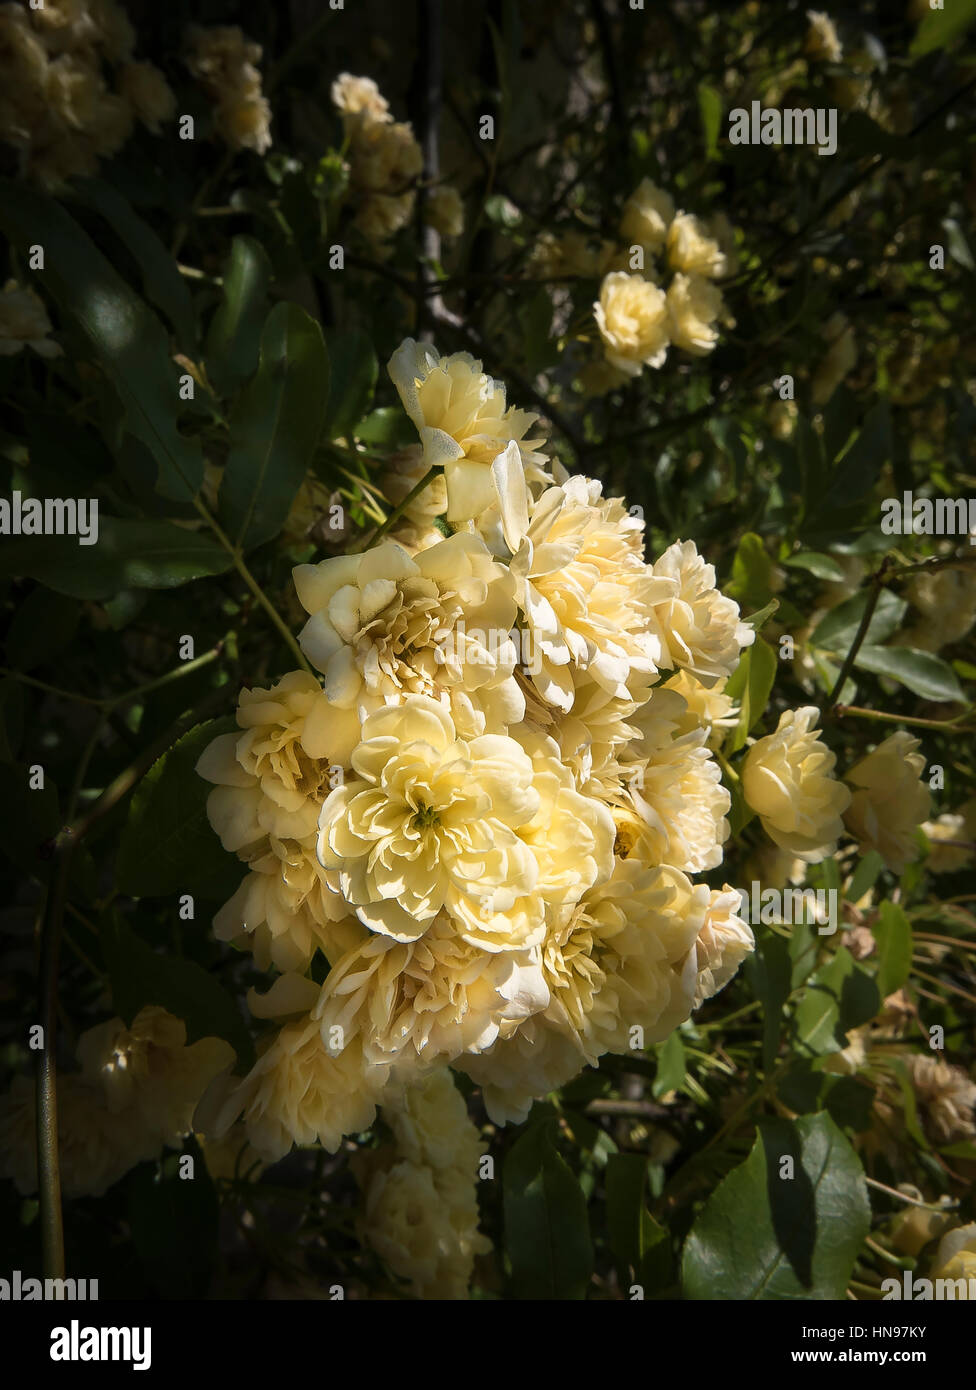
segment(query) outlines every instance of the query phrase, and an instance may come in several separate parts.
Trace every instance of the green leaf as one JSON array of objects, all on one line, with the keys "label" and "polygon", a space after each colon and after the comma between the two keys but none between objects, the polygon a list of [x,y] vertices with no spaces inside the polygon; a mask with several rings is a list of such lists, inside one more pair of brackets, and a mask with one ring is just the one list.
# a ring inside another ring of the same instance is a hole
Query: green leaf
[{"label": "green leaf", "polygon": [[170,1155],[159,1166],[144,1164],[135,1169],[126,1183],[127,1214],[131,1240],[149,1280],[162,1297],[170,1299],[205,1298],[217,1249],[219,1203],[202,1154],[192,1139],[188,1143],[194,1165],[192,1179],[179,1177],[182,1155]]},{"label": "green leaf", "polygon": [[740,539],[733,562],[731,579],[724,590],[744,607],[754,610],[768,603],[772,596],[773,561],[767,551],[761,538],[754,532],[746,532]]},{"label": "green leaf", "polygon": [[856,904],[874,885],[884,865],[884,861],[881,855],[873,849],[861,859],[852,877],[845,895],[848,901]]},{"label": "green leaf", "polygon": [[705,157],[709,159],[716,157],[718,150],[717,144],[722,113],[722,99],[718,90],[703,82],[698,84],[697,93],[698,107],[702,125]]},{"label": "green leaf", "polygon": [[229,395],[253,372],[257,364],[261,326],[266,315],[267,293],[271,277],[271,266],[261,244],[252,237],[240,235],[233,238],[223,277],[223,300],[212,318],[206,340],[205,356],[208,378],[221,395]]},{"label": "green leaf", "polygon": [[790,992],[799,988],[808,978],[816,966],[819,953],[820,938],[816,926],[803,922],[794,924],[789,941],[789,954],[791,963]]},{"label": "green leaf", "polygon": [[372,400],[378,375],[378,365],[371,338],[364,333],[356,331],[342,333],[331,331],[326,333],[325,341],[331,378],[328,404],[323,427],[323,437],[329,440],[351,436],[355,428],[363,419]]},{"label": "green leaf", "polygon": [[773,933],[767,933],[758,941],[756,951],[747,958],[745,969],[756,997],[763,1003],[763,1067],[766,1074],[770,1073],[775,1065],[781,1030],[783,1007],[790,993],[792,968],[788,944],[783,938]]},{"label": "green leaf", "polygon": [[745,650],[736,669],[725,686],[725,693],[739,703],[738,723],[731,733],[727,751],[733,753],[744,747],[749,732],[758,723],[765,711],[776,674],[777,659],[774,651],[758,634],[752,645]]},{"label": "green leaf", "polygon": [[881,1005],[877,984],[854,960],[847,948],[842,946],[838,948],[833,958],[811,977],[795,1013],[796,1049],[801,1054],[818,1055],[841,1050],[846,1046],[846,1034],[854,1028],[876,1017]]},{"label": "green leaf", "polygon": [[[682,1270],[684,1297],[694,1300],[843,1300],[860,1247],[870,1228],[870,1207],[862,1166],[851,1145],[828,1114],[820,1113],[789,1121],[778,1117],[761,1120],[758,1137],[748,1159],[722,1181],[700,1212],[684,1245]],[[786,1155],[792,1158],[794,1177],[780,1177]]]},{"label": "green leaf", "polygon": [[748,615],[744,620],[758,632],[766,622],[780,607],[780,599],[773,598],[760,609]]},{"label": "green leaf", "polygon": [[784,559],[782,563],[789,567],[804,569],[816,577],[828,582],[842,582],[844,573],[839,564],[829,555],[813,551],[801,551]]},{"label": "green leaf", "polygon": [[555,1148],[552,1138],[553,1123],[531,1124],[506,1154],[503,1172],[504,1221],[514,1297],[525,1300],[584,1299],[593,1266],[593,1251],[585,1199],[578,1181]]},{"label": "green leaf", "polygon": [[354,428],[355,437],[361,442],[370,446],[383,448],[398,449],[416,441],[416,430],[413,424],[401,409],[396,407],[382,407],[373,411]]},{"label": "green leaf", "polygon": [[903,910],[897,905],[886,900],[880,906],[878,919],[872,924],[871,929],[878,946],[878,962],[877,983],[882,999],[886,998],[903,986],[908,978],[911,966],[913,942],[911,925]]},{"label": "green leaf", "polygon": [[[869,599],[870,585],[828,612],[810,636],[810,644],[844,658],[852,645]],[[863,640],[869,644],[880,644],[893,634],[900,625],[908,604],[886,589],[881,594]]]},{"label": "green leaf", "polygon": [[976,0],[949,0],[943,9],[928,11],[922,20],[909,49],[909,56],[916,59],[947,45],[964,32],[976,19]]},{"label": "green leaf", "polygon": [[115,881],[121,892],[136,897],[189,894],[216,901],[231,895],[241,881],[241,866],[224,851],[209,822],[205,805],[211,788],[194,770],[201,753],[216,735],[237,730],[236,720],[229,717],[196,725],[156,762],[138,787],[120,839]]},{"label": "green leaf", "polygon": [[652,1095],[657,1098],[677,1089],[684,1083],[687,1069],[685,1050],[680,1034],[676,1030],[657,1049],[657,1072],[652,1087]]},{"label": "green leaf", "polygon": [[22,184],[0,180],[0,224],[25,258],[29,245],[42,241],[45,251],[45,270],[36,272],[38,283],[54,297],[62,313],[75,326],[115,390],[124,408],[126,427],[150,449],[159,470],[157,491],[171,499],[184,500],[198,492],[203,479],[203,460],[198,442],[183,438],[176,426],[179,370],[171,358],[168,339],[158,319],[124,281],[80,227],[55,200]]},{"label": "green leaf", "polygon": [[21,672],[28,672],[54,656],[61,657],[70,643],[78,624],[80,611],[77,603],[47,589],[39,587],[33,591],[19,607],[11,624],[6,643],[7,661]]},{"label": "green leaf", "polygon": [[889,647],[865,645],[859,649],[855,663],[858,668],[895,679],[923,699],[948,703],[965,702],[966,697],[952,668],[940,658],[928,652],[900,646]]},{"label": "green leaf", "polygon": [[647,1160],[643,1155],[614,1153],[608,1158],[605,1176],[607,1227],[610,1248],[615,1258],[621,1285],[627,1287],[632,1276],[641,1285],[644,1295],[668,1284],[671,1276],[671,1250],[668,1232],[652,1218],[645,1205],[645,1193],[647,1185]]},{"label": "green leaf", "polygon": [[329,366],[320,326],[294,303],[281,302],[271,310],[262,333],[259,369],[234,408],[230,426],[230,450],[219,496],[221,522],[233,540],[246,549],[270,540],[280,530],[308,468],[322,429],[329,389]]},{"label": "green leaf", "polygon": [[185,351],[191,350],[196,340],[197,329],[193,306],[185,280],[178,270],[176,262],[155,232],[134,210],[129,201],[110,184],[100,178],[78,180],[76,185],[84,201],[104,218],[135,259],[141,271],[145,295],[166,317]]},{"label": "green leaf", "polygon": [[233,562],[226,552],[206,535],[159,520],[133,520],[105,517],[99,519],[98,544],[80,548],[76,537],[65,535],[16,537],[6,540],[0,551],[0,574],[29,576],[62,594],[81,599],[106,599],[125,589],[164,589],[177,587],[196,579],[225,572]]},{"label": "green leaf", "polygon": [[135,935],[117,913],[103,917],[100,936],[111,987],[113,1007],[128,1026],[143,1007],[156,1004],[184,1021],[187,1029],[187,1043],[191,1044],[204,1037],[218,1037],[227,1041],[237,1053],[237,1071],[253,1065],[254,1047],[242,1015],[234,999],[211,974],[190,959],[159,954]]}]

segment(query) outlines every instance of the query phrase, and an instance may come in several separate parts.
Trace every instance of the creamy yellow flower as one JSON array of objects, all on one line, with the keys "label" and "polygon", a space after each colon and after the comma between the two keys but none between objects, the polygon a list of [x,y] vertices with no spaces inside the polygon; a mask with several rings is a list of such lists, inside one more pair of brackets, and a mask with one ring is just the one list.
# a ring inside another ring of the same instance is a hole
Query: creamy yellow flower
[{"label": "creamy yellow flower", "polygon": [[300,601],[310,616],[299,637],[303,652],[325,675],[325,696],[332,709],[356,712],[358,719],[411,693],[444,698],[463,737],[501,731],[524,716],[524,701],[513,675],[518,652],[509,634],[516,618],[515,581],[504,566],[494,561],[483,541],[473,534],[457,534],[411,557],[402,546],[390,540],[362,554],[338,557],[295,568],[294,579]]},{"label": "creamy yellow flower", "polygon": [[684,702],[674,692],[654,691],[648,704],[632,718],[642,736],[622,757],[623,788],[614,796],[612,810],[617,830],[617,852],[652,865],[666,864],[687,872],[699,872],[721,864],[723,844],[728,835],[729,792],[721,785],[721,771],[705,745],[706,733],[702,729],[678,737],[674,734],[685,713]]},{"label": "creamy yellow flower", "polygon": [[464,1099],[454,1083],[451,1070],[440,1067],[421,1083],[405,1088],[398,1101],[384,1105],[384,1118],[392,1130],[398,1151],[405,1159],[437,1169],[457,1167],[475,1179],[481,1147],[478,1133],[470,1119]]},{"label": "creamy yellow flower", "polygon": [[959,566],[916,575],[906,588],[906,594],[914,608],[921,614],[922,620],[896,635],[899,643],[934,653],[966,636],[976,624],[976,573],[972,567]]},{"label": "creamy yellow flower", "polygon": [[814,11],[807,11],[806,15],[809,25],[804,45],[805,51],[813,60],[836,63],[840,61],[843,55],[843,48],[832,20],[826,12]]},{"label": "creamy yellow flower", "polygon": [[919,751],[920,740],[899,729],[847,772],[845,779],[854,789],[844,820],[850,833],[859,841],[862,855],[875,848],[882,856],[890,870],[898,874],[920,854],[915,830],[928,818],[931,800],[929,790],[921,781],[926,759]]},{"label": "creamy yellow flower", "polygon": [[973,1296],[972,1290],[976,1283],[976,1223],[971,1223],[954,1229],[943,1235],[934,1255],[928,1278],[933,1281],[937,1279],[966,1281],[962,1288],[957,1284],[954,1291],[957,1299],[971,1300]]},{"label": "creamy yellow flower", "polygon": [[421,174],[423,167],[423,156],[409,123],[396,122],[386,123],[375,122],[357,127],[350,155],[352,182],[366,191],[376,194],[395,194],[405,192],[408,186]]},{"label": "creamy yellow flower", "polygon": [[534,686],[545,701],[567,712],[574,706],[575,673],[583,673],[617,698],[629,700],[632,690],[658,671],[662,650],[661,637],[653,621],[653,607],[675,591],[671,579],[660,580],[643,559],[643,521],[629,514],[620,498],[602,498],[600,483],[574,474],[563,485],[547,489],[528,511],[524,501],[524,490],[515,485],[525,508],[519,517],[518,498],[503,494],[502,515],[507,545],[514,551],[509,568],[516,581],[516,597],[524,622],[523,662]]},{"label": "creamy yellow flower", "polygon": [[505,387],[482,371],[482,364],[464,352],[441,357],[427,345],[406,338],[391,358],[387,368],[408,416],[418,431],[428,467],[444,466],[448,501],[447,521],[453,525],[477,515],[498,500],[491,465],[508,444],[514,441],[531,477],[544,475],[545,456],[536,451],[543,438],[528,438],[537,416],[506,405]]},{"label": "creamy yellow flower", "polygon": [[[929,843],[929,852],[925,862],[929,871],[937,874],[957,872],[968,864],[974,852],[970,844],[964,843],[969,840],[964,815],[957,813],[944,813],[935,820],[923,822],[922,828]],[[947,841],[960,843],[943,843]]]},{"label": "creamy yellow flower", "polygon": [[693,541],[674,542],[653,565],[655,578],[671,581],[666,597],[654,603],[655,613],[666,647],[661,664],[689,671],[707,688],[727,679],[737,666],[742,650],[754,642],[756,634],[749,624],[740,621],[738,605],[715,587],[715,570],[699,554]]},{"label": "creamy yellow flower", "polygon": [[670,317],[670,334],[673,345],[695,355],[704,355],[713,350],[718,340],[717,321],[722,314],[724,305],[721,292],[699,274],[675,274],[667,293],[667,304]]},{"label": "creamy yellow flower", "polygon": [[659,188],[648,178],[644,178],[625,203],[619,226],[620,238],[628,243],[640,245],[655,252],[664,245],[675,211],[673,199],[666,191]]},{"label": "creamy yellow flower", "polygon": [[712,890],[708,910],[696,942],[697,984],[694,1004],[695,1008],[721,990],[735,974],[744,958],[756,947],[751,927],[737,915],[740,904],[739,893],[727,884],[722,890]]},{"label": "creamy yellow flower", "polygon": [[354,216],[354,224],[366,240],[375,243],[386,242],[411,221],[414,208],[415,194],[411,191],[396,195],[381,193],[372,193],[362,196]]},{"label": "creamy yellow flower", "polygon": [[462,1239],[452,1220],[452,1211],[439,1192],[432,1169],[402,1159],[387,1170],[377,1171],[368,1183],[362,1235],[394,1274],[407,1281],[414,1298],[458,1300],[466,1298],[475,1255],[490,1248],[488,1241],[478,1235],[476,1225]]},{"label": "creamy yellow flower", "polygon": [[247,861],[250,870],[235,893],[212,919],[215,936],[242,949],[250,949],[259,968],[266,970],[273,964],[280,971],[306,970],[317,949],[332,963],[359,941],[365,932],[344,900],[329,884],[315,853],[316,831],[304,840],[268,838],[251,851]]},{"label": "creamy yellow flower", "polygon": [[20,285],[12,279],[7,281],[0,296],[0,356],[10,356],[29,346],[42,357],[51,358],[62,354],[62,347],[48,336],[53,329],[43,302],[33,289]]},{"label": "creamy yellow flower", "polygon": [[[409,493],[430,471],[422,447],[416,443],[389,456],[387,462],[391,471],[384,474],[381,479],[384,495],[391,504],[397,505],[403,502]],[[445,480],[442,474],[436,474],[412,502],[405,507],[404,515],[418,527],[428,527],[436,516],[441,516],[447,511],[447,496]]]},{"label": "creamy yellow flower", "polygon": [[656,285],[637,274],[614,270],[604,278],[594,312],[606,356],[610,364],[631,377],[637,376],[644,366],[660,367],[665,360],[670,339],[670,321],[665,293]]},{"label": "creamy yellow flower", "polygon": [[462,1057],[457,1063],[482,1087],[487,1111],[495,1123],[522,1122],[536,1099],[569,1080],[587,1063],[593,1065],[604,1052],[626,1053],[664,1039],[692,1010],[698,975],[695,941],[705,922],[710,890],[704,885],[695,886],[677,870],[651,868],[634,860],[618,860],[610,880],[593,888],[577,906],[551,911],[543,950],[543,974],[552,995],[550,1005],[481,1055]]},{"label": "creamy yellow flower", "polygon": [[392,121],[388,103],[372,79],[344,72],[334,81],[331,88],[331,101],[345,117],[354,117],[366,122],[388,123]]},{"label": "creamy yellow flower", "polygon": [[820,713],[815,706],[784,710],[774,733],[761,739],[750,748],[742,769],[742,787],[748,805],[759,815],[764,829],[775,844],[809,863],[816,863],[832,854],[843,829],[841,818],[850,801],[849,789],[833,777],[836,757],[820,740],[820,731],[814,728]]},{"label": "creamy yellow flower", "polygon": [[452,239],[461,236],[464,229],[464,206],[463,201],[457,189],[450,185],[440,185],[429,191],[426,207],[426,219],[442,237]]},{"label": "creamy yellow flower", "polygon": [[207,1170],[211,1178],[232,1181],[257,1181],[267,1166],[248,1142],[244,1125],[238,1122],[220,1140],[199,1133],[195,1136],[203,1152]]},{"label": "creamy yellow flower", "polygon": [[131,105],[138,119],[155,134],[159,133],[162,122],[172,119],[176,109],[175,96],[159,69],[149,62],[135,62],[124,65],[119,74],[119,92]]},{"label": "creamy yellow flower", "polygon": [[210,1103],[215,1111],[212,1125],[202,1124],[204,1132],[222,1139],[242,1113],[248,1141],[261,1158],[273,1163],[293,1147],[320,1143],[330,1154],[337,1151],[345,1135],[364,1131],[371,1125],[389,1078],[389,1069],[366,1064],[358,1038],[349,1040],[341,1049],[330,1051],[322,1039],[318,1021],[305,1017],[286,1023],[263,1047],[255,1065],[244,1079],[232,1078]]},{"label": "creamy yellow flower", "polygon": [[737,708],[732,698],[726,695],[719,686],[706,686],[685,669],[679,671],[666,682],[662,689],[674,691],[683,698],[686,708],[677,725],[676,732],[679,736],[701,728],[706,730],[708,747],[714,748],[720,745],[728,728],[734,727],[738,719]]},{"label": "creamy yellow flower", "polygon": [[442,706],[425,696],[409,695],[401,705],[385,707],[369,715],[362,726],[362,741],[351,756],[356,777],[331,793],[321,810],[318,856],[362,922],[371,929],[403,941],[416,940],[443,907],[464,918],[465,936],[482,920],[489,939],[495,930],[495,919],[534,891],[540,870],[533,853],[516,832],[538,812],[541,798],[533,783],[533,764],[513,738],[489,734],[467,742],[457,739],[454,723]]},{"label": "creamy yellow flower", "polygon": [[262,58],[262,46],[246,39],[238,26],[221,26],[210,28],[190,25],[187,30],[186,64],[193,76],[199,80],[215,105],[215,124],[224,141],[233,149],[251,148],[261,155],[271,146],[270,122],[271,116],[269,104],[262,94],[260,73],[256,65]]},{"label": "creamy yellow flower", "polygon": [[342,1028],[345,1037],[359,1036],[365,1061],[396,1066],[396,1075],[410,1077],[429,1064],[453,1060],[462,1053],[474,1053],[491,1046],[505,1025],[515,1025],[548,1004],[548,992],[541,975],[538,950],[488,951],[460,938],[454,919],[442,910],[418,940],[404,944],[374,933],[337,961],[326,980],[313,1015],[320,1020],[323,1039],[328,1040],[334,1027]]},{"label": "creamy yellow flower", "polygon": [[[57,1085],[58,1135],[62,1195],[67,1199],[101,1195],[135,1165],[158,1154],[161,1146],[157,1132],[149,1133],[126,1112],[112,1112],[106,1105],[103,1089],[74,1073],[61,1073]],[[37,1191],[34,1081],[19,1075],[0,1099],[0,1177],[11,1180],[23,1196]]]},{"label": "creamy yellow flower", "polygon": [[667,237],[667,257],[672,269],[690,276],[712,279],[722,277],[727,274],[728,266],[726,255],[715,238],[709,235],[709,228],[695,215],[680,211],[670,224]]},{"label": "creamy yellow flower", "polygon": [[224,1039],[207,1036],[188,1046],[186,1024],[159,1006],[145,1006],[135,1017],[130,1029],[121,1018],[114,1018],[81,1034],[76,1050],[83,1077],[102,1090],[107,1107],[114,1113],[125,1112],[133,1125],[141,1125],[147,1134],[157,1135],[157,1143],[175,1146],[191,1130],[194,1109],[212,1079],[234,1063],[234,1050]]},{"label": "creamy yellow flower", "polygon": [[[889,1225],[889,1235],[892,1246],[898,1253],[915,1257],[919,1255],[926,1244],[940,1236],[951,1226],[953,1219],[952,1211],[939,1212],[923,1209],[917,1206],[904,1206]],[[917,1201],[925,1200],[921,1192],[907,1184],[902,1184],[900,1190]]]},{"label": "creamy yellow flower", "polygon": [[223,734],[212,740],[196,764],[198,774],[216,785],[207,800],[208,817],[227,851],[246,851],[267,837],[303,839],[316,831],[319,807],[327,794],[339,781],[360,732],[356,714],[334,709],[314,677],[298,670],[283,677],[273,687],[242,690],[236,717],[242,733]]},{"label": "creamy yellow flower", "polygon": [[584,397],[602,396],[627,384],[631,378],[629,374],[612,365],[605,357],[585,364],[581,369],[577,381]]}]

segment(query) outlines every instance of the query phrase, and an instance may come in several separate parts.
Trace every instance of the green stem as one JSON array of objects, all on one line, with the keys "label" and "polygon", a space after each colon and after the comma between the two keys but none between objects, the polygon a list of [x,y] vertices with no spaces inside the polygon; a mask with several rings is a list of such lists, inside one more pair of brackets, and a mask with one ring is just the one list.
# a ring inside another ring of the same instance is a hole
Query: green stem
[{"label": "green stem", "polygon": [[382,525],[368,537],[367,543],[360,543],[359,547],[354,547],[352,553],[361,553],[372,549],[390,530],[403,515],[407,507],[428,487],[435,477],[441,475],[441,468],[431,468],[397,505],[391,511]]},{"label": "green stem", "polygon": [[939,720],[890,714],[852,705],[836,704],[833,713],[835,718],[854,717],[865,718],[888,723],[941,730],[969,731],[969,726],[960,725],[958,721],[964,718],[969,711],[964,711],[959,715],[949,720]]},{"label": "green stem", "polygon": [[825,713],[829,713],[838,700],[850,673],[868,630],[881,594],[888,577],[888,562],[886,557],[882,562],[873,579],[870,593],[859,625],[826,706]]},{"label": "green stem", "polygon": [[230,539],[199,497],[194,497],[194,504],[202,517],[211,528],[216,538],[231,557],[235,567],[254,597],[262,606],[303,670],[310,674],[314,674],[295,638],[251,572],[244,559],[241,551]]}]

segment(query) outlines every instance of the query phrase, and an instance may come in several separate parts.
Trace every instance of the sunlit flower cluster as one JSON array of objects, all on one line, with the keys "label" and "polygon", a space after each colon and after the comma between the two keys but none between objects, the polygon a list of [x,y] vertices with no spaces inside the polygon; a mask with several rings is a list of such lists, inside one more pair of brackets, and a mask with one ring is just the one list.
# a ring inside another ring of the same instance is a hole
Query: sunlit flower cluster
[{"label": "sunlit flower cluster", "polygon": [[410,220],[414,210],[416,182],[423,169],[423,156],[410,124],[394,121],[387,102],[371,79],[343,73],[332,83],[332,100],[342,119],[349,170],[350,189],[355,207],[354,224],[367,241],[376,244],[387,242]]},{"label": "sunlit flower cluster", "polygon": [[[420,442],[391,463],[395,497],[429,483],[371,544],[368,534],[353,553],[298,566],[293,577],[307,620],[298,638],[310,668],[241,694],[236,730],[216,736],[197,766],[212,785],[207,812],[224,845],[248,867],[240,888],[215,918],[216,933],[280,972],[266,992],[248,995],[253,1016],[270,1024],[250,1075],[218,1079],[197,1121],[209,1143],[237,1126],[263,1161],[316,1142],[331,1151],[448,1066],[470,1073],[496,1123],[524,1117],[533,1101],[609,1052],[626,1054],[662,1040],[729,980],[754,943],[732,888],[713,889],[695,877],[721,865],[731,803],[714,750],[738,715],[724,687],[755,635],[691,541],[677,542],[648,563],[641,516],[590,478],[569,475],[547,453],[535,417],[509,404],[504,387],[466,353],[447,357],[408,339],[388,367]],[[774,772],[791,778],[792,849],[812,859],[829,851],[848,792],[831,778],[832,757],[822,745],[797,750],[788,738]],[[402,1154],[371,1187],[368,1207],[385,1210],[390,1230],[433,1199],[438,1184]],[[371,88],[344,87],[349,123],[380,119]],[[413,1274],[407,1235],[384,1259],[419,1286],[436,1276]],[[763,812],[771,826],[783,812],[770,802]]]}]

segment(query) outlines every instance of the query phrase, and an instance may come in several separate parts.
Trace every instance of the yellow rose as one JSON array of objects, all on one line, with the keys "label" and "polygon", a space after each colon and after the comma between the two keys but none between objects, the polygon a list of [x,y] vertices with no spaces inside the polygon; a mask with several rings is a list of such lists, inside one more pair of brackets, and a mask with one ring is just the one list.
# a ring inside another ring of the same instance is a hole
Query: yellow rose
[{"label": "yellow rose", "polygon": [[612,365],[632,377],[637,376],[645,365],[660,367],[665,360],[670,339],[670,327],[666,296],[658,286],[638,275],[615,270],[604,278],[594,311],[607,359]]},{"label": "yellow rose", "polygon": [[715,325],[723,310],[723,299],[720,291],[698,274],[675,274],[667,293],[667,304],[670,317],[670,334],[673,345],[695,355],[704,355],[713,350],[718,340],[718,332]]},{"label": "yellow rose", "polygon": [[711,279],[724,277],[728,271],[727,257],[716,239],[710,235],[707,225],[693,214],[679,212],[670,225],[667,238],[667,252],[669,264],[673,270],[693,276]]},{"label": "yellow rose", "polygon": [[891,871],[899,875],[908,863],[918,858],[920,852],[915,830],[928,818],[931,800],[929,790],[920,780],[925,766],[924,756],[917,751],[921,741],[900,730],[881,743],[848,772],[845,779],[854,789],[844,820],[850,833],[859,840],[862,855],[873,849],[879,851]]},{"label": "yellow rose", "polygon": [[702,684],[710,688],[729,677],[737,665],[743,649],[755,641],[755,633],[750,625],[740,620],[738,605],[715,587],[715,570],[698,552],[693,541],[674,542],[654,563],[653,576],[669,584],[665,596],[654,604],[655,617],[665,645],[665,653],[661,664],[690,672]]},{"label": "yellow rose", "polygon": [[742,787],[748,805],[759,815],[764,829],[775,844],[809,863],[816,863],[832,854],[843,828],[841,817],[850,802],[850,790],[834,778],[835,754],[820,742],[820,731],[814,729],[820,711],[811,706],[783,711],[775,733],[759,740],[749,750],[742,771]]},{"label": "yellow rose", "polygon": [[664,245],[675,210],[673,200],[667,192],[659,188],[648,178],[644,178],[625,203],[619,227],[620,238],[629,244],[638,244],[653,251]]},{"label": "yellow rose", "polygon": [[119,77],[120,94],[130,103],[138,119],[154,133],[159,134],[161,122],[171,120],[176,110],[175,96],[159,69],[149,62],[128,63],[120,70]]},{"label": "yellow rose", "polygon": [[937,1279],[957,1281],[964,1281],[962,1289],[956,1281],[954,1291],[955,1299],[973,1300],[976,1284],[976,1223],[970,1223],[943,1234],[934,1256],[928,1278],[933,1281]]}]

